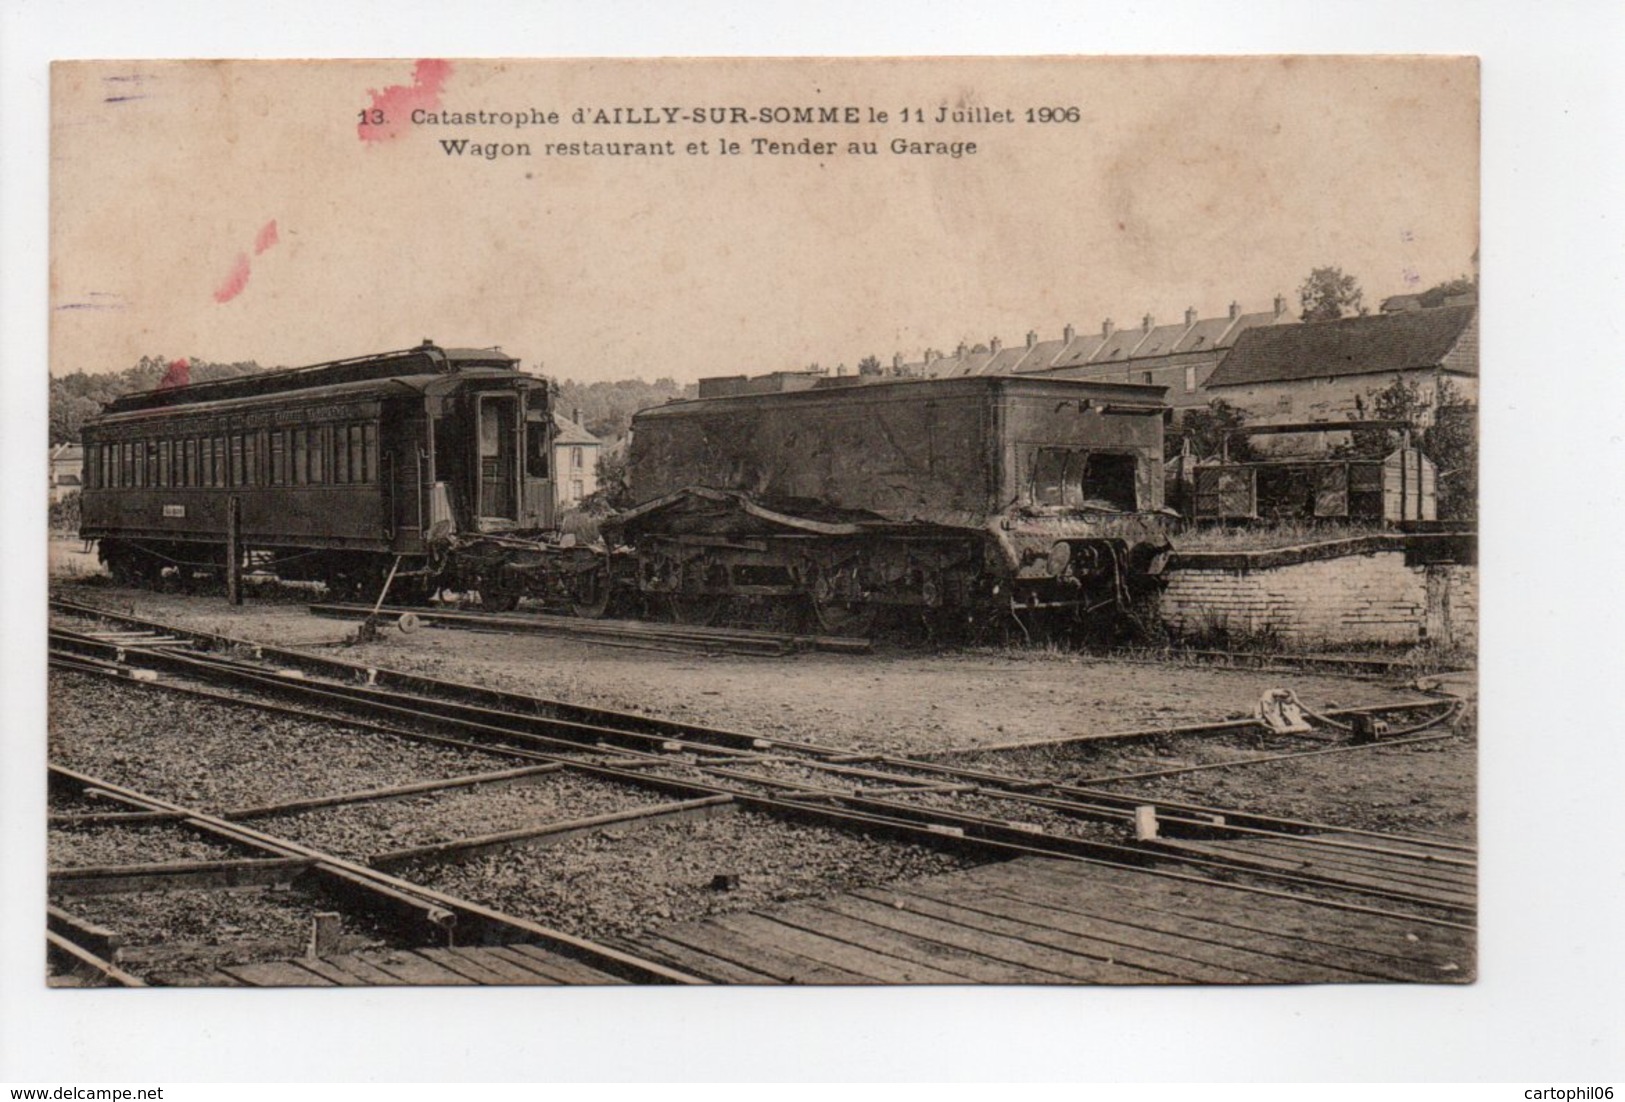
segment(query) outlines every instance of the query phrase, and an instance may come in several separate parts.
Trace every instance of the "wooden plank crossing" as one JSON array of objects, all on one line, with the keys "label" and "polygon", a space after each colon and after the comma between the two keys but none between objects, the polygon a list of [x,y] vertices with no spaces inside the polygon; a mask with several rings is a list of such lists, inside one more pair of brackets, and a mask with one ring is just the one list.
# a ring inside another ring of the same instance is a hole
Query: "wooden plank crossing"
[{"label": "wooden plank crossing", "polygon": [[536,985],[595,985],[626,984],[626,979],[603,972],[587,964],[534,945],[376,950],[317,958],[311,957],[223,966],[210,978],[210,985],[268,987]]},{"label": "wooden plank crossing", "polygon": [[632,951],[719,983],[882,984],[1044,983],[1135,984],[1366,982],[1470,982],[1475,970],[1475,933],[1411,918],[1350,912],[1311,899],[1259,894],[1231,885],[1170,878],[1145,871],[1046,858],[1022,858],[969,870],[815,900],[666,926],[630,941]]},{"label": "wooden plank crossing", "polygon": [[1309,836],[1240,837],[1208,840],[1160,838],[1153,844],[1173,852],[1218,859],[1255,870],[1309,876],[1357,891],[1400,893],[1443,907],[1473,909],[1476,903],[1476,863],[1470,855],[1438,851],[1428,852],[1409,846],[1403,848],[1349,836],[1315,835]]}]

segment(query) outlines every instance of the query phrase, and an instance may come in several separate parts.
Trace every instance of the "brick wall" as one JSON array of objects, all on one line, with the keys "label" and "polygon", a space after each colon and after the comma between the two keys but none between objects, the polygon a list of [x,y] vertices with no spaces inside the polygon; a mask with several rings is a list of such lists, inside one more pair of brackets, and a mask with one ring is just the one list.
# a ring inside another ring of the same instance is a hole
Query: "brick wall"
[{"label": "brick wall", "polygon": [[1225,630],[1231,635],[1273,635],[1293,644],[1413,644],[1424,641],[1475,648],[1477,639],[1476,566],[1456,564],[1407,566],[1403,549],[1387,549],[1255,568],[1235,565],[1235,554],[1211,555],[1212,566],[1205,566],[1203,553],[1183,553],[1167,574],[1168,584],[1160,599],[1161,618],[1174,635],[1206,635]]}]

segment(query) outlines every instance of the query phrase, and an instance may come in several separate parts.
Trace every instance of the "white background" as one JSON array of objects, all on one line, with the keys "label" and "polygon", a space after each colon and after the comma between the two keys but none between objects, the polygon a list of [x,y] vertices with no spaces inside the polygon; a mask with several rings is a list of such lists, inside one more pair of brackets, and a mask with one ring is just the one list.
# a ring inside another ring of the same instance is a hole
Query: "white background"
[{"label": "white background", "polygon": [[[1625,676],[1621,647],[1622,316],[1625,312],[1620,47],[1625,41],[1625,6],[1616,2],[1519,4],[1432,0],[1289,3],[823,3],[806,12],[758,3],[501,3],[446,7],[422,3],[46,3],[0,0],[1,369],[4,508],[0,641],[5,694],[0,744],[0,1083],[224,1081],[960,1078],[1120,1080],[1491,1080],[1578,1084],[1625,1078],[1625,848],[1617,811],[1625,775],[1617,685]],[[1482,977],[1472,988],[1350,987],[1170,990],[1026,989],[616,991],[495,989],[409,992],[47,991],[42,985],[43,820],[48,60],[147,57],[1039,54],[1121,53],[1473,53],[1484,58],[1483,378]]]}]

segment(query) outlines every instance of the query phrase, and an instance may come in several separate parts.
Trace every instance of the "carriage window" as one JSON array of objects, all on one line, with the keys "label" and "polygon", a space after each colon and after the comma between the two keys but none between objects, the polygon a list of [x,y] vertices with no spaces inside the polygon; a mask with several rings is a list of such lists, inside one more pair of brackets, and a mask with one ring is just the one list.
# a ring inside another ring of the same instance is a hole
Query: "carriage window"
[{"label": "carriage window", "polygon": [[363,445],[365,468],[364,481],[377,481],[379,472],[378,467],[378,454],[377,425],[369,423],[363,426]]},{"label": "carriage window", "polygon": [[228,454],[226,437],[222,436],[215,438],[215,477],[213,485],[218,486],[224,486],[228,484]]},{"label": "carriage window", "polygon": [[526,426],[526,456],[525,469],[527,477],[535,479],[545,479],[549,477],[548,466],[548,435],[545,422],[539,421],[529,421]]},{"label": "carriage window", "polygon": [[284,433],[278,431],[270,433],[270,480],[272,484],[280,485],[285,483],[285,438]]},{"label": "carriage window", "polygon": [[1034,466],[1033,481],[1033,501],[1039,505],[1061,506],[1064,502],[1064,483],[1067,453],[1064,449],[1046,448],[1038,451]]},{"label": "carriage window", "polygon": [[1033,500],[1037,505],[1061,506],[1132,511],[1137,507],[1136,460],[1132,454],[1116,454],[1057,448],[1039,449],[1034,465],[1033,484]]},{"label": "carriage window", "polygon": [[313,484],[322,484],[325,480],[325,465],[324,460],[327,446],[328,428],[311,428],[308,455],[308,481]]},{"label": "carriage window", "polygon": [[345,444],[350,480],[357,483],[365,481],[362,446],[361,425],[347,425],[345,432]]},{"label": "carriage window", "polygon": [[307,450],[307,430],[303,429],[291,430],[292,476],[290,481],[296,484],[306,484],[308,467]]},{"label": "carriage window", "polygon": [[168,440],[158,442],[157,486],[168,486],[170,482],[171,458],[171,446]]},{"label": "carriage window", "polygon": [[1069,496],[1075,493],[1077,497],[1067,503],[1079,506],[1132,511],[1137,507],[1136,464],[1134,455],[1080,452],[1069,462],[1067,483]]}]

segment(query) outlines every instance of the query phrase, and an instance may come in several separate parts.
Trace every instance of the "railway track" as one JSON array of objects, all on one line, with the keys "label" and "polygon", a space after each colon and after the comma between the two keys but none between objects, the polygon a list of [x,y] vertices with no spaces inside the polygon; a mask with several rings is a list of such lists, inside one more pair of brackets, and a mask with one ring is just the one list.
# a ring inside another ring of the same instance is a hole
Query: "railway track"
[{"label": "railway track", "polygon": [[[53,816],[55,826],[85,826],[175,824],[252,855],[228,860],[178,861],[52,868],[48,888],[56,898],[193,889],[237,889],[258,885],[301,885],[342,908],[382,916],[408,942],[394,953],[395,963],[415,970],[422,983],[437,968],[468,978],[480,962],[476,955],[465,969],[435,958],[444,951],[494,946],[533,956],[537,977],[528,982],[547,982],[548,971],[571,982],[692,984],[701,981],[683,971],[390,875],[372,863],[357,862],[246,825],[245,820],[298,808],[297,804],[217,815],[192,808],[53,763],[48,769],[51,787],[117,807],[116,811]],[[141,980],[113,962],[118,936],[53,905],[49,914],[48,944],[54,957],[70,971],[115,986],[145,986]],[[324,978],[335,967],[320,950],[324,921],[317,919],[310,949],[303,957],[265,962],[282,981],[302,970]],[[208,977],[212,983],[255,984],[267,974],[228,965]],[[463,778],[461,784],[518,780],[518,770],[501,777]],[[351,801],[386,798],[391,794],[372,792],[349,797]]]},{"label": "railway track", "polygon": [[[1104,787],[1066,783],[883,754],[856,754],[837,746],[754,735],[463,685],[201,633],[174,631],[152,621],[114,615],[112,630],[52,629],[52,664],[106,676],[155,678],[145,684],[310,715],[320,711],[363,729],[494,749],[518,762],[555,763],[573,772],[693,800],[722,799],[774,817],[894,837],[989,857],[1039,854],[1208,882],[1216,878],[1260,895],[1314,892],[1333,907],[1372,914],[1404,914],[1443,925],[1468,928],[1475,912],[1473,847],[1437,838],[1391,835],[1178,801],[1151,801]],[[1443,721],[1453,714],[1454,704],[1430,699],[1384,710]],[[106,617],[102,610],[53,602],[58,611]]]},{"label": "railway track", "polygon": [[647,649],[778,657],[810,650],[847,654],[867,654],[873,649],[870,639],[821,635],[801,635],[737,628],[655,623],[650,621],[591,619],[533,613],[496,613],[457,609],[338,603],[311,604],[310,611],[316,615],[349,620],[391,620],[397,623],[417,623],[504,634],[538,634],[568,637],[605,645]]}]

